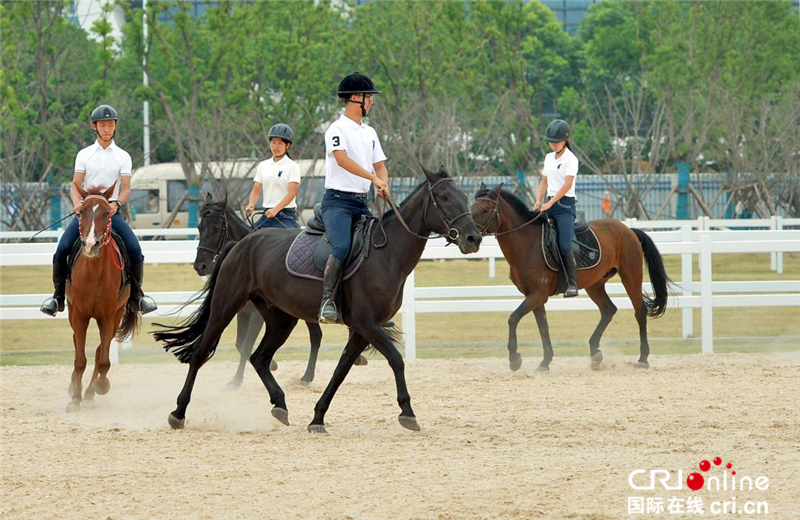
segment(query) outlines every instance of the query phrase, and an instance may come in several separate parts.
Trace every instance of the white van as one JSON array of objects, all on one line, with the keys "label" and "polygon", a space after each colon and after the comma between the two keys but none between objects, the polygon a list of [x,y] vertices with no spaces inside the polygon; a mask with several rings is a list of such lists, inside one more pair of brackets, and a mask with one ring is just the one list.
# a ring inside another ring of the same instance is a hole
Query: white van
[{"label": "white van", "polygon": [[[172,212],[187,192],[187,183],[180,163],[161,163],[138,168],[134,171],[131,182],[131,196],[128,202],[133,220],[133,227],[140,229],[170,227],[188,227],[188,204],[184,202],[179,212],[175,214],[170,225],[166,224]],[[252,182],[258,162],[251,159],[217,162],[211,163],[211,171],[216,179],[223,179],[227,185],[229,204],[236,208],[243,207],[252,188]],[[304,176],[297,197],[301,225],[311,216],[314,203],[321,201],[324,190],[324,161],[298,160]],[[202,199],[210,190],[209,181],[205,180],[201,189]]]}]

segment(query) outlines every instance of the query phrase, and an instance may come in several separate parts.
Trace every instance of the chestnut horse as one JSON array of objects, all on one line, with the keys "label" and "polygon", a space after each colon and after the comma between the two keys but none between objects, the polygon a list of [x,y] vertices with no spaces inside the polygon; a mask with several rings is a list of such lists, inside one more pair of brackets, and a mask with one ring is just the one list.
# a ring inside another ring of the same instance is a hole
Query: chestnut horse
[{"label": "chestnut horse", "polygon": [[109,351],[111,342],[116,334],[118,338],[123,338],[137,329],[139,325],[140,315],[128,305],[130,286],[122,284],[124,263],[117,246],[111,235],[111,209],[107,200],[115,190],[113,186],[101,194],[96,192],[88,193],[76,185],[78,191],[84,200],[78,214],[82,246],[80,254],[72,269],[71,280],[65,285],[69,319],[73,332],[75,352],[74,368],[69,389],[72,400],[67,408],[68,412],[79,411],[82,400],[82,378],[87,362],[85,348],[89,319],[94,318],[98,325],[101,341],[96,350],[94,369],[83,399],[93,400],[95,393],[103,395],[109,391],[110,385],[107,375],[110,368]]},{"label": "chestnut horse", "polygon": [[[643,231],[629,228],[616,219],[601,219],[589,223],[601,247],[601,260],[595,267],[576,271],[576,281],[579,288],[584,288],[601,312],[601,318],[589,340],[592,368],[599,368],[603,358],[599,346],[601,337],[617,310],[604,287],[608,280],[618,273],[633,305],[635,316],[639,326],[640,344],[640,356],[636,366],[647,369],[650,350],[647,337],[647,317],[657,318],[663,315],[667,307],[667,286],[671,281],[666,274],[661,256],[651,238]],[[549,269],[545,261],[541,244],[545,219],[539,212],[530,210],[521,200],[511,193],[502,189],[502,185],[492,191],[483,187],[476,195],[476,201],[471,208],[472,217],[483,234],[495,234],[499,245],[510,267],[512,283],[525,295],[525,299],[509,318],[509,337],[508,344],[510,368],[515,371],[521,367],[522,359],[517,350],[516,326],[526,314],[533,311],[542,340],[544,355],[538,370],[546,372],[553,357],[553,352],[544,305],[555,290],[559,273]],[[643,293],[643,261],[646,261],[655,295],[652,299]]]}]

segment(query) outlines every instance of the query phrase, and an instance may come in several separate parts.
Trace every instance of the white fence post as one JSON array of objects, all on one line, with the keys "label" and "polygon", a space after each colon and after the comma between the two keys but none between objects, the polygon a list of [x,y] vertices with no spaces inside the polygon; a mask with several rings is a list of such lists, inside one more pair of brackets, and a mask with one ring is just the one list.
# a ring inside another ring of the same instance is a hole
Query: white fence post
[{"label": "white fence post", "polygon": [[493,256],[492,258],[489,258],[489,277],[491,278],[495,278],[496,274],[496,260]]},{"label": "white fence post", "polygon": [[[681,254],[681,277],[683,290],[682,294],[685,296],[692,296],[693,278],[693,254],[689,253]],[[694,336],[693,329],[693,308],[682,308],[682,328],[683,338],[689,338]],[[686,225],[681,228],[683,242],[692,242],[692,226]]]},{"label": "white fence post", "polygon": [[[770,255],[770,267],[772,271],[776,271],[778,267],[777,268],[777,263],[778,253],[773,251]],[[773,215],[770,218],[769,230],[778,230],[777,216]]]},{"label": "white fence post", "polygon": [[702,354],[713,354],[713,328],[712,265],[711,238],[708,233],[703,233],[701,237],[700,268],[701,272],[701,294],[702,308],[701,312],[702,330]]},{"label": "white fence post", "polygon": [[[783,252],[776,252],[777,257],[776,266],[778,274],[783,274]],[[777,231],[781,231],[783,228],[783,216],[776,216],[776,225],[775,227]]]},{"label": "white fence post", "polygon": [[415,271],[412,271],[410,275],[406,278],[403,291],[402,322],[405,347],[405,361],[416,361],[416,326],[415,317],[416,313],[415,286]]}]

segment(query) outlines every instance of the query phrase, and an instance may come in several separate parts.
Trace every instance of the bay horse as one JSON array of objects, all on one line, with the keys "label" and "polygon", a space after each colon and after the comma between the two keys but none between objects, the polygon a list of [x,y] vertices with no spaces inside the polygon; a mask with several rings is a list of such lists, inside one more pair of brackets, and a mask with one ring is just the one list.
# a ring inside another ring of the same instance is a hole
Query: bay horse
[{"label": "bay horse", "polygon": [[[604,287],[608,280],[618,273],[632,303],[639,328],[640,344],[640,356],[636,366],[647,369],[650,350],[647,337],[647,317],[658,318],[666,312],[668,295],[667,286],[671,281],[665,271],[661,255],[650,237],[643,231],[629,228],[617,219],[599,219],[589,223],[601,247],[601,260],[595,267],[576,271],[576,280],[579,288],[584,288],[601,313],[601,318],[589,340],[592,368],[599,368],[603,358],[599,347],[601,337],[617,310]],[[472,216],[484,235],[494,234],[510,268],[512,282],[526,298],[508,318],[509,332],[508,346],[510,367],[513,372],[520,368],[523,359],[517,350],[517,325],[526,314],[533,311],[542,341],[544,356],[537,370],[546,372],[553,357],[553,352],[544,305],[555,291],[558,273],[549,269],[545,261],[541,244],[545,219],[538,211],[532,211],[518,198],[500,186],[492,191],[482,185],[471,208]],[[643,261],[646,261],[655,295],[652,299],[643,293]]]},{"label": "bay horse", "polygon": [[109,349],[115,335],[121,339],[138,330],[141,314],[128,305],[130,286],[122,283],[124,263],[119,250],[111,234],[111,210],[108,200],[114,190],[114,186],[102,193],[97,190],[85,191],[75,184],[83,200],[78,213],[81,247],[80,253],[72,268],[71,279],[66,285],[66,292],[69,320],[73,333],[75,360],[69,391],[72,401],[67,407],[67,412],[79,411],[82,400],[82,378],[87,362],[85,349],[87,331],[90,319],[94,318],[99,329],[100,345],[96,348],[94,369],[83,400],[92,401],[95,394],[104,395],[110,390],[110,383],[106,375],[110,368]]},{"label": "bay horse", "polygon": [[[349,338],[331,379],[315,407],[314,417],[307,429],[313,433],[326,433],[324,417],[336,392],[356,359],[370,343],[386,358],[395,378],[401,425],[410,430],[419,430],[406,384],[404,361],[393,342],[400,339],[396,329],[385,329],[382,325],[395,315],[402,303],[404,282],[419,261],[431,232],[441,233],[465,254],[477,251],[482,238],[470,214],[467,199],[443,168],[434,173],[422,168],[426,178],[405,200],[400,207],[385,214],[371,236],[369,254],[352,277],[341,284],[342,317],[349,330]],[[254,304],[266,321],[266,332],[250,360],[269,393],[273,416],[284,424],[289,424],[285,395],[268,368],[273,355],[284,343],[300,319],[310,322],[317,320],[322,291],[322,282],[293,276],[283,266],[287,252],[300,230],[273,229],[259,230],[224,248],[205,287],[205,300],[192,316],[179,324],[154,333],[155,337],[182,362],[190,364],[184,387],[177,398],[177,408],[169,414],[168,422],[173,429],[183,428],[193,386],[199,369],[213,354],[223,330],[248,301]]]},{"label": "bay horse", "polygon": [[[227,194],[222,201],[215,201],[209,192],[199,213],[200,221],[198,226],[199,234],[199,242],[193,268],[199,276],[209,275],[223,248],[228,241],[237,242],[252,232],[253,228],[243,221],[227,203]],[[239,363],[234,377],[226,386],[230,388],[239,388],[243,381],[245,365],[251,354],[259,332],[264,322],[260,314],[253,304],[248,302],[237,315],[237,331],[235,343],[239,356]],[[309,359],[305,372],[300,379],[301,385],[310,383],[314,380],[315,367],[322,338],[322,330],[317,322],[306,322],[311,343]],[[367,365],[367,359],[360,355],[355,365]],[[276,371],[278,366],[273,358],[270,365],[272,371]]]}]

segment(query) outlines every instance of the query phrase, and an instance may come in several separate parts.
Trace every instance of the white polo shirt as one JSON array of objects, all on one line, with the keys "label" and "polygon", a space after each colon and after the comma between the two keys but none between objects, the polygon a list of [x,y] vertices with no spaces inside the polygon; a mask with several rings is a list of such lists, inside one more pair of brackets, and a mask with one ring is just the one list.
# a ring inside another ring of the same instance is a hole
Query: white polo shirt
[{"label": "white polo shirt", "polygon": [[[547,196],[552,197],[564,186],[567,176],[577,177],[579,163],[578,159],[571,150],[565,149],[560,158],[556,159],[555,152],[551,152],[546,156],[542,173],[548,180],[547,189]],[[573,180],[573,185],[564,196],[575,198],[575,184]]]},{"label": "white polo shirt", "polygon": [[[254,182],[258,182],[262,184],[263,202],[263,206],[268,209],[272,208],[278,205],[288,193],[288,187],[289,183],[300,183],[302,175],[300,167],[297,163],[286,155],[277,162],[273,158],[260,162],[257,167],[256,173],[254,177]],[[297,208],[296,201],[294,198],[285,208]]]},{"label": "white polo shirt", "polygon": [[363,122],[359,124],[343,115],[332,124],[325,133],[326,153],[326,171],[325,188],[355,193],[367,193],[372,185],[371,181],[350,173],[338,165],[333,154],[335,150],[345,150],[348,156],[366,170],[374,173],[374,164],[387,160],[375,130]]},{"label": "white polo shirt", "polygon": [[106,189],[116,184],[116,188],[112,198],[118,196],[119,190],[119,182],[122,176],[132,176],[132,160],[128,153],[116,145],[114,141],[105,149],[96,141],[92,145],[80,150],[76,157],[74,171],[84,173],[83,189],[88,191],[93,188],[101,188]]}]

